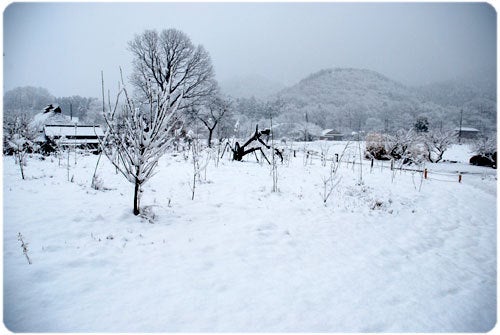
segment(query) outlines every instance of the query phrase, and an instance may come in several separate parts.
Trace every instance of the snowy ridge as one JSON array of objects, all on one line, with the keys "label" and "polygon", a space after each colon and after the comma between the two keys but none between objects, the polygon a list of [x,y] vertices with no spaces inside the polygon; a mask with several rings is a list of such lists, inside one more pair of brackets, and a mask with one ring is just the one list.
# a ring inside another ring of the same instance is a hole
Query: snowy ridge
[{"label": "snowy ridge", "polygon": [[343,132],[359,131],[394,132],[398,130],[411,128],[418,117],[422,116],[428,118],[431,129],[452,129],[458,126],[460,119],[460,111],[463,110],[463,125],[479,129],[482,135],[491,136],[496,130],[496,99],[490,84],[468,80],[445,83],[438,83],[416,88],[406,86],[379,73],[365,69],[345,68],[324,69],[310,75],[295,85],[281,91],[276,95],[289,104],[283,111],[283,118],[295,118],[299,115],[308,113],[310,121],[322,128],[340,128]]},{"label": "snowy ridge", "polygon": [[284,98],[304,103],[315,103],[332,104],[338,106],[356,102],[365,106],[369,109],[380,109],[384,103],[389,103],[393,101],[405,101],[416,103],[418,98],[407,88],[398,82],[393,81],[382,75],[374,71],[364,69],[344,68],[335,68],[320,71],[309,76],[290,88],[284,90],[279,94]]}]

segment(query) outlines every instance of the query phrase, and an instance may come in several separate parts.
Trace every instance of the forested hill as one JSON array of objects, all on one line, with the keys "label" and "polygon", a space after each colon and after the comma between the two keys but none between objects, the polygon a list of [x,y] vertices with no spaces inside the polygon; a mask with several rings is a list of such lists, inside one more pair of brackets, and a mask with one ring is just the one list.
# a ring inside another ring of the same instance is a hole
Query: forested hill
[{"label": "forested hill", "polygon": [[338,106],[347,105],[353,103],[361,104],[368,109],[379,109],[386,103],[390,103],[395,101],[416,102],[416,97],[407,87],[380,74],[374,71],[364,69],[342,68],[337,68],[333,69],[325,69],[310,75],[295,85],[281,91],[280,95],[287,100],[305,104],[314,103],[330,104]]},{"label": "forested hill", "polygon": [[472,81],[441,85],[439,90],[437,84],[417,88],[406,86],[374,71],[364,69],[342,68],[322,70],[307,77],[296,84],[277,93],[289,105],[284,113],[294,114],[297,118],[307,112],[310,121],[324,128],[339,128],[345,131],[361,129],[369,131],[374,130],[388,131],[411,127],[419,115],[427,117],[432,128],[450,129],[458,126],[460,110],[464,110],[464,124],[488,132],[496,130],[496,98],[489,93],[488,86],[474,85]]}]

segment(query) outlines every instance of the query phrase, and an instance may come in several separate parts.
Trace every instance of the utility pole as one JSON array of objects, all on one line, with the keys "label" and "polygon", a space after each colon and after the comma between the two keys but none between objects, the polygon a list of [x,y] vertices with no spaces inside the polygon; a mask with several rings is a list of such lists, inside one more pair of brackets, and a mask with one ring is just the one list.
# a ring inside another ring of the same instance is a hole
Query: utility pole
[{"label": "utility pole", "polygon": [[307,143],[308,139],[308,115],[306,111],[305,116],[306,125],[305,130],[305,137],[304,141],[306,141]]},{"label": "utility pole", "polygon": [[461,109],[460,117],[459,130],[459,144],[461,144],[462,128],[463,113],[463,109]]},{"label": "utility pole", "polygon": [[[77,163],[76,150],[77,142],[76,144],[77,138],[77,125],[78,124],[74,123],[75,136],[74,137],[74,150],[75,166]],[[73,121],[72,119],[73,115],[72,108],[72,103],[70,103],[70,120]]]}]

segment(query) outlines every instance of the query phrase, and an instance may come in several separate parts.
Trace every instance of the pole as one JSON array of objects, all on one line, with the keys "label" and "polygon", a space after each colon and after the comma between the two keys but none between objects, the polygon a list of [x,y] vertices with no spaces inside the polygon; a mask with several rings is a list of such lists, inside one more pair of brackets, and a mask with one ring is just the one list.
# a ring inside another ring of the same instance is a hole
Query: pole
[{"label": "pole", "polygon": [[75,166],[77,163],[77,154],[76,150],[77,144],[77,124],[75,122],[75,131],[74,146],[74,150],[75,162]]},{"label": "pole", "polygon": [[306,125],[305,128],[305,137],[304,141],[307,142],[308,140],[308,115],[306,111],[305,116]]},{"label": "pole", "polygon": [[462,128],[463,113],[463,109],[461,109],[460,117],[459,132],[459,144],[461,144]]}]

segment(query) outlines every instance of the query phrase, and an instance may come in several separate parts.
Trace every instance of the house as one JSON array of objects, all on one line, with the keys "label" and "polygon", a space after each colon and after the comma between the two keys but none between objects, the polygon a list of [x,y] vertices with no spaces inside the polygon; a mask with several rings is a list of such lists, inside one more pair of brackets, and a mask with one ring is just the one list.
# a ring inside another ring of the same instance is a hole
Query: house
[{"label": "house", "polygon": [[58,124],[53,125],[44,125],[43,132],[44,142],[61,147],[66,147],[86,149],[96,151],[99,146],[99,140],[104,137],[104,133],[98,125],[81,125],[73,124],[75,125],[68,124],[64,125]]},{"label": "house", "polygon": [[320,136],[319,138],[320,140],[339,141],[343,140],[344,134],[343,134],[338,131],[331,129],[326,129],[322,131]]},{"label": "house", "polygon": [[99,139],[105,136],[99,125],[85,125],[79,124],[78,118],[62,114],[60,106],[50,104],[43,111],[35,116],[30,124],[30,126],[38,131],[38,135],[35,141],[40,147],[42,152],[49,153],[55,151],[57,147],[69,148],[67,147],[86,149],[93,151],[98,151],[99,143]]},{"label": "house", "polygon": [[30,123],[30,127],[37,129],[39,133],[43,133],[43,127],[48,124],[55,125],[73,125],[78,124],[79,120],[75,117],[71,117],[67,115],[62,114],[61,109],[57,105],[53,106],[52,104],[44,108],[43,112],[36,114],[33,119]]},{"label": "house", "polygon": [[460,128],[458,127],[454,129],[454,131],[457,135],[458,136],[463,139],[474,139],[478,137],[479,135],[479,130],[474,128],[466,127],[462,127]]}]

